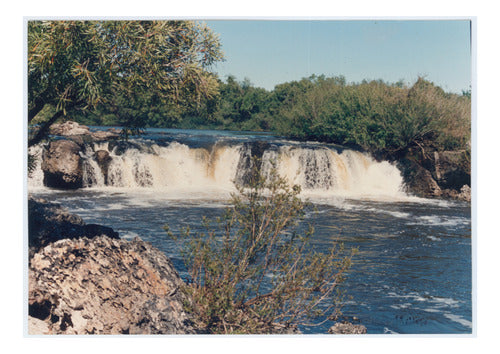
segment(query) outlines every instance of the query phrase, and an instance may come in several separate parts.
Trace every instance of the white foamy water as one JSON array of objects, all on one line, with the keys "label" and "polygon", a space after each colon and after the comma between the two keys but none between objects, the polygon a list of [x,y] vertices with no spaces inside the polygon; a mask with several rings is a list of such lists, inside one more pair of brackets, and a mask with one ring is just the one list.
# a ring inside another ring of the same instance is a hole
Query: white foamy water
[{"label": "white foamy water", "polygon": [[[236,192],[235,183],[244,183],[244,177],[251,167],[248,162],[252,154],[251,148],[247,145],[241,144],[231,146],[215,144],[209,147],[196,148],[177,142],[171,142],[168,146],[148,145],[143,141],[119,151],[108,143],[96,143],[82,154],[83,187],[100,190],[114,189],[118,191],[152,191],[168,199],[183,198],[193,199],[208,198],[227,198],[231,192]],[[271,167],[275,166],[278,174],[291,184],[301,186],[302,196],[313,202],[337,205],[342,205],[346,199],[357,199],[395,202],[393,201],[427,202],[427,200],[408,196],[404,191],[403,179],[399,170],[392,164],[386,161],[378,162],[367,154],[350,150],[337,151],[327,147],[304,147],[297,145],[286,145],[278,147],[269,147],[263,152],[261,172],[268,175]],[[107,171],[102,171],[94,156],[94,151],[106,150],[112,159]],[[29,181],[30,189],[43,188],[43,173],[38,160],[38,164]],[[403,213],[387,211],[395,217],[404,218],[409,216]],[[35,151],[41,156],[42,147],[38,146]]]},{"label": "white foamy water", "polygon": [[283,146],[277,151],[266,151],[263,156],[263,167],[264,173],[272,167],[271,161],[276,161],[276,168],[279,175],[287,179],[290,184],[296,184],[301,186],[304,194],[313,198],[335,197],[373,199],[399,199],[407,197],[403,190],[403,179],[399,170],[393,165],[387,162],[378,162],[366,154],[350,150],[344,150],[340,155],[337,151],[327,148],[314,149],[289,146]]},{"label": "white foamy water", "polygon": [[455,227],[453,226],[469,224],[470,220],[462,217],[454,217],[450,216],[446,217],[442,217],[434,215],[426,215],[424,216],[420,216],[415,218],[415,220],[408,225],[429,225]]},{"label": "white foamy water", "polygon": [[472,328],[473,325],[472,322],[466,319],[461,316],[453,314],[445,313],[444,316],[452,321],[456,322],[466,327]]},{"label": "white foamy water", "polygon": [[177,143],[172,143],[168,147],[152,146],[153,152],[142,152],[136,149],[128,149],[123,155],[117,155],[110,151],[112,161],[109,167],[108,176],[108,185],[113,187],[138,188],[147,187],[157,190],[170,191],[204,191],[212,189],[234,190],[233,181],[239,159],[239,152],[237,147],[214,147],[211,151],[204,149],[192,149],[185,145]]}]

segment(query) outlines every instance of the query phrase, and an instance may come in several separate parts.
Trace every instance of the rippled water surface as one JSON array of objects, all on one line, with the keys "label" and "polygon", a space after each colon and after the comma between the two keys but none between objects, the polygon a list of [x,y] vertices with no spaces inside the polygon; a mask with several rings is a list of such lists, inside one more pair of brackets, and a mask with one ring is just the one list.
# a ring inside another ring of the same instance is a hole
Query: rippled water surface
[{"label": "rippled water surface", "polygon": [[[317,211],[308,213],[307,220],[315,226],[313,245],[323,249],[334,241],[342,241],[346,247],[355,247],[359,249],[344,287],[352,299],[347,299],[342,313],[348,318],[357,317],[370,333],[456,333],[472,333],[471,272],[471,238],[470,207],[466,203],[422,200],[410,202],[381,202],[346,200],[337,200],[329,204],[315,203]],[[175,244],[167,238],[162,228],[167,222],[174,232],[188,225],[196,232],[202,216],[213,217],[220,214],[226,205],[225,199],[174,199],[151,192],[137,193],[128,193],[111,190],[82,190],[71,192],[58,192],[40,189],[35,195],[61,203],[71,211],[82,216],[87,223],[97,223],[112,227],[125,239],[139,236],[165,252],[183,274],[182,262]],[[330,323],[321,326],[303,330],[307,333],[325,333]]]},{"label": "rippled water surface", "polygon": [[[40,166],[27,185],[32,195],[58,202],[90,223],[96,223],[112,227],[126,240],[138,236],[164,251],[174,262],[182,276],[186,276],[177,246],[166,237],[163,226],[168,223],[173,233],[189,225],[194,233],[200,228],[202,216],[215,217],[226,207],[229,193],[235,190],[232,181],[245,167],[245,143],[258,140],[267,144],[262,158],[276,155],[281,173],[300,184],[317,211],[308,211],[305,221],[314,225],[313,247],[322,251],[337,240],[359,250],[343,288],[353,298],[346,298],[342,313],[350,320],[354,318],[367,327],[369,333],[442,334],[447,333],[460,334],[472,332],[471,208],[468,203],[420,199],[406,195],[401,188],[402,178],[395,166],[386,162],[377,162],[362,154],[316,143],[299,143],[281,140],[268,135],[227,132],[151,129],[137,143],[139,147],[120,152],[110,149],[121,183],[104,185],[101,178],[90,179],[89,187],[69,192],[51,190],[43,186],[43,175]],[[92,156],[93,150],[106,148],[98,145],[85,153],[88,172],[97,172],[98,168],[90,169],[95,163]],[[319,327],[301,329],[307,333],[326,333],[332,322]]]}]

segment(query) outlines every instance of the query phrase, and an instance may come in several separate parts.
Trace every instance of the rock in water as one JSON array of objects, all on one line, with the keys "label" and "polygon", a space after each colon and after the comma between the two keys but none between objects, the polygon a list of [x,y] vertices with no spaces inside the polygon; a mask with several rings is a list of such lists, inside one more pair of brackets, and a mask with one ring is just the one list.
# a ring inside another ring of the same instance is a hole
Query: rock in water
[{"label": "rock in water", "polygon": [[91,239],[85,238],[70,240],[60,240],[47,246],[34,255],[29,268],[29,334],[177,334],[194,333],[190,317],[184,310],[185,296],[179,289],[183,283],[170,261],[163,253],[149,244],[138,239],[127,241],[102,236]]},{"label": "rock in water", "polygon": [[328,333],[333,334],[366,334],[367,330],[365,326],[361,325],[355,325],[351,323],[345,322],[347,323],[337,323],[328,330]]},{"label": "rock in water", "polygon": [[108,151],[103,150],[99,150],[95,152],[95,159],[97,163],[101,170],[102,174],[103,175],[105,184],[109,183],[108,182],[108,175],[109,165],[110,165],[112,161],[112,157],[110,156]]},{"label": "rock in water", "polygon": [[459,194],[458,199],[463,200],[469,202],[471,202],[471,187],[470,189],[469,185],[463,185],[461,189]]},{"label": "rock in water", "polygon": [[63,189],[74,189],[81,188],[83,181],[82,162],[80,154],[82,148],[76,143],[69,140],[59,140],[55,141],[52,141],[43,155],[42,169],[44,173],[44,184],[49,187]]}]

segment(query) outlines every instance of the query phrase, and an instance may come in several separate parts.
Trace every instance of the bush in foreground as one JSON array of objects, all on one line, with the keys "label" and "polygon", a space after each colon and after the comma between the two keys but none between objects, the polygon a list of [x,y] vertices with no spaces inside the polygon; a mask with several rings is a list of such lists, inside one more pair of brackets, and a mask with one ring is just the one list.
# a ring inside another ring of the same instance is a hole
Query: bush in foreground
[{"label": "bush in foreground", "polygon": [[318,325],[339,315],[341,294],[338,287],[344,280],[344,275],[351,265],[351,260],[355,250],[345,251],[342,244],[332,244],[331,249],[325,252],[313,251],[309,244],[313,231],[312,226],[305,232],[299,232],[298,225],[304,214],[304,204],[298,196],[300,192],[299,187],[291,187],[273,171],[267,177],[255,172],[247,188],[240,188],[238,195],[233,195],[231,206],[226,209],[223,216],[213,221],[204,219],[205,233],[192,234],[187,228],[181,237],[176,237],[165,227],[170,236],[182,243],[186,265],[189,269],[190,281],[185,290],[191,295],[192,301],[186,308],[198,315],[200,328],[210,333],[274,333],[300,325]]}]

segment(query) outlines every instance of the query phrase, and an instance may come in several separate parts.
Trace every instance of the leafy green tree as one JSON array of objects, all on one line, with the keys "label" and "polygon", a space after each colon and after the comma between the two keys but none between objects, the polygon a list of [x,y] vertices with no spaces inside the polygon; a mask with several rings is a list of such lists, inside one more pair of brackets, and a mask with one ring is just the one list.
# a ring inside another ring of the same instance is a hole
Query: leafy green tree
[{"label": "leafy green tree", "polygon": [[[218,38],[211,30],[202,24],[189,21],[29,21],[28,29],[28,123],[40,123],[40,128],[29,142],[30,146],[40,141],[48,131],[49,126],[59,118],[76,111],[102,107],[118,116],[118,120],[127,126],[137,127],[143,122],[144,114],[132,115],[130,110],[139,111],[145,107],[181,107],[198,104],[206,97],[212,97],[217,93],[218,83],[215,75],[208,71],[209,66],[223,58]],[[46,106],[51,106],[53,111],[50,116],[35,120]]]},{"label": "leafy green tree", "polygon": [[165,226],[170,236],[182,242],[185,260],[190,273],[190,282],[185,289],[191,296],[192,302],[186,306],[199,318],[199,327],[211,333],[273,333],[299,325],[317,325],[338,315],[340,297],[339,286],[344,280],[345,272],[349,269],[354,251],[345,251],[341,245],[333,243],[330,250],[314,251],[309,241],[314,229],[302,230],[297,226],[304,215],[304,203],[298,196],[300,190],[299,186],[291,187],[273,169],[266,178],[255,170],[247,188],[240,188],[238,194],[233,196],[232,203],[223,216],[215,221],[204,220],[207,233],[190,234],[189,228],[182,237],[175,237]]}]

